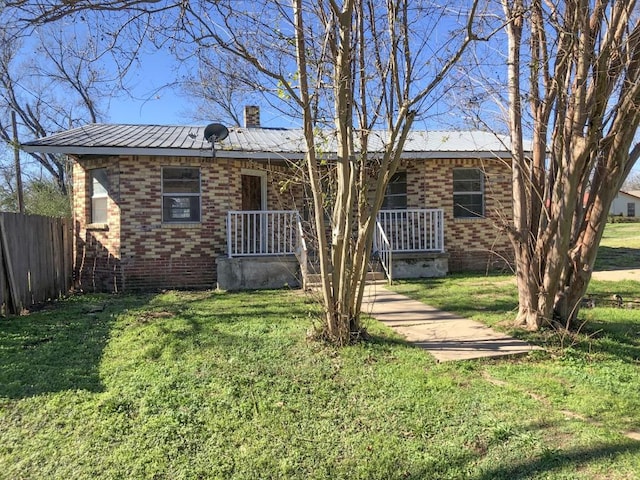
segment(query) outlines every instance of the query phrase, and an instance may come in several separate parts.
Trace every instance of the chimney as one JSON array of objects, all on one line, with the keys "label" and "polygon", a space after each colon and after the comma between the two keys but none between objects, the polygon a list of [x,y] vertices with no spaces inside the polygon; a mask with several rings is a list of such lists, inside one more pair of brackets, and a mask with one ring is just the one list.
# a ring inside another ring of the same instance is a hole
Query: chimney
[{"label": "chimney", "polygon": [[244,118],[245,128],[261,128],[260,121],[260,110],[258,106],[245,106],[244,113]]}]

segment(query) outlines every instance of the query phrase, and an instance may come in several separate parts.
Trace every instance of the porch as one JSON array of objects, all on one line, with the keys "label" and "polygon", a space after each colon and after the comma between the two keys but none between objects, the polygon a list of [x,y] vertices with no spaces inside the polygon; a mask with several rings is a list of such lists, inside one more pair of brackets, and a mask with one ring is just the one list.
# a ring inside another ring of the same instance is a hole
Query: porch
[{"label": "porch", "polygon": [[[266,209],[245,211],[228,211],[226,225],[227,255],[216,260],[218,268],[218,288],[229,290],[264,288],[303,287],[309,274],[315,270],[311,262],[309,244],[299,213],[294,210],[271,211]],[[439,209],[382,210],[378,216],[375,229],[372,265],[379,265],[390,283],[393,278],[437,277],[446,275],[448,271],[448,258],[444,248],[444,232],[443,211]]]}]

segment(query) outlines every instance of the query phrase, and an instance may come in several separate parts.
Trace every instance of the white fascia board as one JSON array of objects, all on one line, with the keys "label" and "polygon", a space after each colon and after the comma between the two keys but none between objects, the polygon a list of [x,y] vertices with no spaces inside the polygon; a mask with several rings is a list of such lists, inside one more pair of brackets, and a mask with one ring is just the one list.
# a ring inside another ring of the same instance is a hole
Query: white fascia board
[{"label": "white fascia board", "polygon": [[[213,156],[211,149],[185,149],[130,147],[86,147],[44,146],[23,145],[22,148],[25,152],[34,153],[62,154],[73,156],[93,155],[118,156],[163,156],[196,157],[204,158]],[[301,153],[278,153],[222,150],[215,149],[215,156],[221,158],[253,159],[264,160],[276,160],[280,159],[291,160],[298,160],[305,156]]]},{"label": "white fascia board", "polygon": [[510,159],[512,155],[508,152],[474,151],[452,151],[448,152],[436,151],[437,152],[432,151],[430,152],[404,152],[400,155],[402,159],[418,159],[416,160],[425,159],[489,159],[493,158]]}]

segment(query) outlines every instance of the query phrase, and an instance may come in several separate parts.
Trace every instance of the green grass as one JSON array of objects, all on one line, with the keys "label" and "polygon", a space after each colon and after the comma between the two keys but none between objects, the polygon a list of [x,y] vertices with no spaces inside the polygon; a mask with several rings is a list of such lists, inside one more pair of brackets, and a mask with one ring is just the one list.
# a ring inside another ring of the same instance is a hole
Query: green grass
[{"label": "green grass", "polygon": [[640,223],[616,223],[618,224],[608,223],[605,228],[601,244],[602,245],[613,247],[618,247],[623,246],[633,248],[640,249]]},{"label": "green grass", "polygon": [[513,335],[545,346],[546,352],[526,361],[498,362],[485,368],[486,373],[520,391],[526,391],[543,404],[559,411],[566,410],[568,415],[580,421],[630,432],[640,432],[640,398],[635,392],[640,391],[640,309],[614,308],[610,297],[616,293],[627,299],[640,299],[640,283],[632,281],[610,282],[591,281],[589,294],[599,299],[595,308],[581,310],[579,332],[573,336],[553,329],[535,333],[529,333],[509,327],[517,311],[517,293],[513,277],[509,275],[479,276],[455,275],[448,278],[398,283],[392,289],[437,307],[454,312],[506,331]]},{"label": "green grass", "polygon": [[601,241],[595,266],[596,270],[604,270],[632,268],[640,268],[640,223],[608,223],[606,227]]},{"label": "green grass", "polygon": [[[589,478],[624,479],[640,477],[640,443],[625,436],[624,431],[639,429],[637,320],[593,322],[593,338],[564,350],[557,349],[523,358],[436,364],[426,352],[408,345],[378,322],[369,322],[370,341],[339,350],[307,338],[316,306],[299,294],[284,291],[246,293],[178,292],[141,296],[77,296],[29,316],[0,320],[0,479],[119,479],[126,478],[183,479],[206,478],[235,479],[279,478],[320,479],[470,479]],[[418,283],[423,290],[446,288],[446,284]],[[466,279],[469,295],[484,288]]]}]

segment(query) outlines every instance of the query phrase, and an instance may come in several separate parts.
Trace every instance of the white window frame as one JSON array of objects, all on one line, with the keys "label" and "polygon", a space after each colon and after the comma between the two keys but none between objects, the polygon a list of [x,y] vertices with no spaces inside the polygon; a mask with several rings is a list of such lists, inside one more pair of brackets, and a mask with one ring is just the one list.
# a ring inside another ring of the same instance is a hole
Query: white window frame
[{"label": "white window frame", "polygon": [[[453,181],[453,199],[454,207],[453,212],[454,218],[469,219],[485,218],[485,177],[483,172],[480,168],[468,167],[461,167],[459,168],[454,168],[452,173]],[[474,171],[478,173],[480,182],[480,190],[476,191],[456,191],[455,171],[467,171]],[[464,214],[456,214],[456,204],[457,206],[456,197],[458,195],[479,196],[481,200],[481,210],[478,214],[467,209]]]},{"label": "white window frame", "polygon": [[[162,193],[161,198],[161,208],[162,224],[170,224],[201,223],[202,215],[202,180],[201,169],[198,167],[184,166],[167,166],[162,167],[161,178]],[[198,174],[198,192],[165,192],[165,170],[197,170]],[[165,198],[169,197],[191,198],[196,197],[198,198],[198,218],[194,220],[191,217],[183,219],[179,218],[165,218]]]},{"label": "white window frame", "polygon": [[[108,222],[108,199],[109,195],[108,180],[108,173],[106,168],[99,168],[90,170],[90,202],[91,206],[90,211],[90,224],[103,224]],[[104,191],[96,192],[96,183],[100,184],[103,187]],[[101,209],[96,208],[97,202],[104,203]],[[97,176],[103,176],[104,184],[100,181],[101,179]],[[104,216],[99,216],[97,212],[104,212]]]}]

